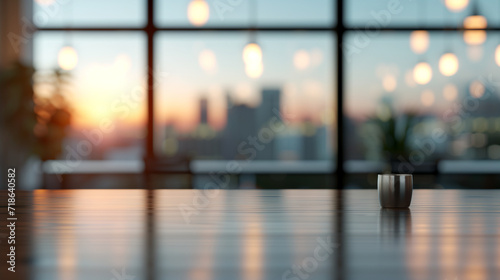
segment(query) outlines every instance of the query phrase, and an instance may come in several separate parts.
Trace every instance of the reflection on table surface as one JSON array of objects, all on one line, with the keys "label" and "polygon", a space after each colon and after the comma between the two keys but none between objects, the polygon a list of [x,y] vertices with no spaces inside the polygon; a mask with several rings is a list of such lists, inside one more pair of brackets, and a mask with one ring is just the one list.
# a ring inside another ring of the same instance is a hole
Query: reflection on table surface
[{"label": "reflection on table surface", "polygon": [[[6,279],[193,279],[336,279],[498,279],[500,271],[500,190],[415,190],[411,209],[380,209],[376,190],[155,190],[38,190],[33,192],[18,192],[17,227],[17,268],[19,272]],[[2,236],[2,253],[8,250],[6,239]],[[1,192],[3,207],[5,202],[6,192]],[[4,210],[0,218],[5,221],[6,215]]]}]

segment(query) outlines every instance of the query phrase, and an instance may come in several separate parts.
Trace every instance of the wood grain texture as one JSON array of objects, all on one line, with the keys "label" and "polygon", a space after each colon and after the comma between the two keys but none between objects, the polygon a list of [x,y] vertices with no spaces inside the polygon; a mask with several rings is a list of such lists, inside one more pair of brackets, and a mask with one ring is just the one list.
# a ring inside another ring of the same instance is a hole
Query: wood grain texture
[{"label": "wood grain texture", "polygon": [[[415,190],[410,210],[380,209],[376,190],[223,190],[206,192],[195,190],[38,190],[33,192],[18,192],[19,209],[17,235],[19,239],[18,264],[23,273],[8,275],[2,259],[2,279],[136,279],[147,279],[147,271],[152,269],[154,279],[354,279],[434,279],[451,280],[474,279],[479,280],[500,279],[500,190]],[[7,250],[5,237],[0,244],[2,257]],[[331,249],[321,245],[330,240],[334,245]],[[7,211],[1,211],[0,219],[5,222]],[[148,203],[147,195],[152,195],[154,199]],[[342,198],[343,204],[337,204],[337,197]],[[2,207],[6,195],[2,191]]]}]

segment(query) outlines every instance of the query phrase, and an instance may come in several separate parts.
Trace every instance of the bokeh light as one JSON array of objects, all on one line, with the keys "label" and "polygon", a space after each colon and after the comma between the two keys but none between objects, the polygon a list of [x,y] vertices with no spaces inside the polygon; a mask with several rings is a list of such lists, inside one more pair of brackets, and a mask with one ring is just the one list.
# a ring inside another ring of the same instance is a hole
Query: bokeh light
[{"label": "bokeh light", "polygon": [[428,83],[432,78],[432,69],[428,63],[424,62],[419,62],[414,68],[413,73],[413,77],[415,81],[419,84],[423,85]]},{"label": "bokeh light", "polygon": [[485,87],[484,86],[481,82],[476,80],[477,81],[474,81],[470,84],[469,91],[471,95],[472,96],[476,98],[480,98],[484,95],[485,91]]},{"label": "bokeh light", "polygon": [[58,54],[58,63],[61,69],[66,70],[71,70],[75,68],[78,62],[78,57],[77,53],[75,49],[69,46],[66,46],[61,49]]},{"label": "bokeh light", "polygon": [[396,89],[397,85],[397,81],[395,77],[394,76],[389,74],[384,77],[382,82],[384,90],[388,92],[392,92]]},{"label": "bokeh light", "polygon": [[413,52],[417,54],[421,54],[428,50],[430,38],[429,40],[429,33],[426,31],[420,30],[416,30],[418,31],[413,31],[410,36],[410,46]]},{"label": "bokeh light", "polygon": [[188,8],[188,18],[191,24],[195,26],[203,26],[208,21],[210,13],[209,5],[203,0],[194,0],[189,3]]},{"label": "bokeh light", "polygon": [[495,60],[497,65],[500,66],[500,45],[498,45],[495,52]]},{"label": "bokeh light", "polygon": [[242,58],[243,56],[243,61],[248,64],[256,63],[261,62],[262,62],[263,55],[262,57],[262,51],[259,45],[255,43],[249,43],[244,47]]},{"label": "bokeh light", "polygon": [[[487,36],[486,31],[480,30],[470,30],[468,31],[464,31],[463,36],[465,42],[470,45],[479,45],[485,42]],[[465,29],[486,28],[487,26],[487,21],[485,17],[480,15],[473,15],[468,17],[464,20],[463,25]]]},{"label": "bokeh light", "polygon": [[458,94],[458,88],[453,84],[447,84],[443,89],[443,95],[446,100],[451,101],[455,100],[457,98]]},{"label": "bokeh light", "polygon": [[209,73],[213,73],[216,71],[217,65],[217,60],[215,55],[214,52],[208,49],[204,49],[206,50],[201,51],[199,55],[199,64],[201,68],[205,71]]},{"label": "bokeh light", "polygon": [[242,54],[243,60],[245,64],[245,71],[248,77],[253,78],[257,78],[261,76],[263,72],[263,64],[262,60],[263,58],[262,51],[260,47],[257,43],[250,43],[245,46]]},{"label": "bokeh light", "polygon": [[469,3],[469,0],[445,0],[445,4],[448,9],[453,12],[459,12],[466,8]]},{"label": "bokeh light", "polygon": [[248,77],[253,78],[257,78],[261,76],[263,72],[263,63],[261,62],[253,62],[251,63],[246,63],[245,66],[245,72]]},{"label": "bokeh light", "polygon": [[424,106],[429,107],[433,105],[435,100],[435,98],[434,93],[430,90],[426,89],[428,90],[424,90],[421,95],[421,101]]},{"label": "bokeh light", "polygon": [[293,59],[295,68],[299,70],[303,70],[308,68],[310,64],[311,60],[308,52],[304,50],[299,50],[295,52],[294,57]]},{"label": "bokeh light", "polygon": [[451,76],[455,74],[458,70],[459,66],[459,62],[457,57],[455,54],[451,53],[444,53],[446,54],[442,55],[439,61],[439,68],[441,73],[445,76]]}]

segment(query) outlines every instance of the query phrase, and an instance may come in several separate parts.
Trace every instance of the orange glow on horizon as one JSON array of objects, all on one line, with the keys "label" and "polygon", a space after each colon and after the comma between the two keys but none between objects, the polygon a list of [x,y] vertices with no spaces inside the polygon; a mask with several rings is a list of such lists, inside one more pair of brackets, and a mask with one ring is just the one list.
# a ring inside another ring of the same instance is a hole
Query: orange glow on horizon
[{"label": "orange glow on horizon", "polygon": [[112,63],[92,63],[86,66],[79,75],[77,82],[74,86],[75,92],[70,95],[70,107],[73,108],[72,113],[72,126],[76,128],[81,128],[98,127],[103,123],[115,125],[124,125],[132,127],[144,124],[145,118],[145,110],[144,105],[146,94],[146,89],[144,81],[137,80],[129,82],[132,65],[131,61],[128,55],[122,54],[117,55]]}]

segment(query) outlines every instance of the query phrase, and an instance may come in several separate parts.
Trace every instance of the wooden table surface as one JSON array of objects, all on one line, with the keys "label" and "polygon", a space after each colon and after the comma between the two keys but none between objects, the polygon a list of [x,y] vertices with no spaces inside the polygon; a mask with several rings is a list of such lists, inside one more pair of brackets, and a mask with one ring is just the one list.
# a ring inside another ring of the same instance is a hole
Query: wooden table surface
[{"label": "wooden table surface", "polygon": [[[199,190],[38,190],[33,192],[17,192],[16,273],[7,272],[5,259],[2,260],[0,279],[83,279],[123,280],[158,279],[249,279],[353,279],[368,280],[413,279],[466,280],[500,279],[500,190],[415,190],[411,208],[406,210],[380,209],[376,190],[223,190],[206,192]],[[1,193],[1,255],[4,259],[8,249],[6,239],[6,191]]]}]

